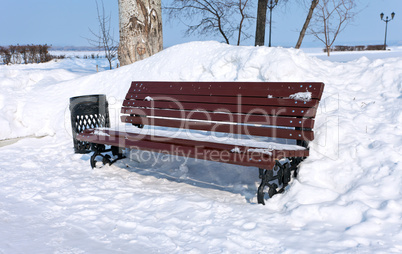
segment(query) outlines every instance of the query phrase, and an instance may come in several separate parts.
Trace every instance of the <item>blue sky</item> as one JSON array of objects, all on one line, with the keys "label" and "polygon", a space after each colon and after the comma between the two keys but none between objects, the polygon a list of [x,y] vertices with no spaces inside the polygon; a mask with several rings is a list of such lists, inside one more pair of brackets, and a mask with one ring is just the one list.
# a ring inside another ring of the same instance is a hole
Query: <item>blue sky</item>
[{"label": "blue sky", "polygon": [[[85,38],[91,37],[89,29],[97,30],[97,17],[95,0],[0,0],[1,11],[0,20],[0,45],[18,44],[46,44],[56,46],[85,46],[89,44]],[[402,0],[358,0],[358,13],[354,19],[340,35],[335,43],[336,45],[345,44],[355,45],[360,44],[380,44],[384,43],[385,23],[380,20],[380,13],[390,16],[391,12],[396,12],[395,19],[389,23],[387,41],[389,45],[395,44],[402,45]],[[303,24],[307,11],[297,0],[290,0],[290,4],[286,6],[279,4],[273,11],[272,46],[292,47],[296,43],[299,32]],[[188,37],[183,36],[184,25],[180,21],[174,20],[168,21],[166,15],[163,15],[164,46],[168,47],[173,45],[195,40],[215,40],[222,41],[221,37],[212,35],[207,37],[195,35]],[[118,7],[117,0],[104,0],[106,12],[111,14],[115,37],[118,38]],[[306,36],[302,47],[324,46],[311,36]],[[254,39],[243,41],[242,45],[254,45]],[[255,24],[250,31],[254,35]],[[162,0],[163,5],[171,0]],[[266,45],[268,40],[268,26],[267,28]]]}]

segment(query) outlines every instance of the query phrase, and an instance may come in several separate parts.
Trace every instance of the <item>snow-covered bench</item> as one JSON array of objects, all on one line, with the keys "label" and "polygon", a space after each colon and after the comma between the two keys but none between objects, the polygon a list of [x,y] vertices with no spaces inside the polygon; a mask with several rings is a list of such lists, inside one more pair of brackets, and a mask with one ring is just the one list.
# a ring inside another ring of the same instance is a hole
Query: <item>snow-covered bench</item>
[{"label": "snow-covered bench", "polygon": [[258,202],[264,204],[264,187],[268,187],[269,197],[284,190],[291,178],[292,171],[296,172],[299,163],[309,155],[308,142],[314,139],[313,127],[319,101],[325,84],[316,82],[212,82],[132,82],[121,109],[121,122],[130,124],[123,131],[106,128],[88,129],[77,136],[78,140],[90,142],[94,153],[91,157],[91,167],[95,166],[97,158],[101,157],[104,164],[113,162],[107,153],[111,152],[119,159],[123,158],[122,148],[136,149],[187,157],[259,168],[261,183],[258,189]]}]

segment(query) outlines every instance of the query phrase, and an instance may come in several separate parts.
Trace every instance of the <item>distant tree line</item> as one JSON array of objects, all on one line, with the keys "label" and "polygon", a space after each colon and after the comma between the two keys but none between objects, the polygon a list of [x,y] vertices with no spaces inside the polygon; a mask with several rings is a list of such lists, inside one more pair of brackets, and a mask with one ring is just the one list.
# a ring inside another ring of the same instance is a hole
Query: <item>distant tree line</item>
[{"label": "distant tree line", "polygon": [[[370,45],[364,46],[366,45],[353,46],[349,46],[337,45],[337,46],[329,48],[330,51],[356,51],[375,50],[385,50],[384,45]],[[327,52],[327,48],[324,48],[323,51],[326,52]]]},{"label": "distant tree line", "polygon": [[[95,59],[104,58],[108,58],[104,55],[101,55],[92,53],[91,55],[83,55],[82,58],[85,59]],[[80,56],[75,56],[76,58],[80,58]]]},{"label": "distant tree line", "polygon": [[20,64],[25,63],[23,64],[34,63],[42,63],[47,62],[53,59],[59,57],[51,56],[48,51],[50,46],[46,44],[44,45],[12,45],[5,47],[0,45],[0,55],[2,59],[4,64]]}]

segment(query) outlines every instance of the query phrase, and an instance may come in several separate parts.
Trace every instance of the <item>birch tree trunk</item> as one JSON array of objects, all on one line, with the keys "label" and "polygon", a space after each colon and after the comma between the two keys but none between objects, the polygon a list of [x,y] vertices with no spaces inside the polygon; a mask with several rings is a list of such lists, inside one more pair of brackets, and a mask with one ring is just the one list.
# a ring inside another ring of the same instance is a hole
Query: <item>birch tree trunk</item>
[{"label": "birch tree trunk", "polygon": [[161,0],[118,0],[119,10],[119,29],[120,39],[118,56],[121,66],[129,64],[146,58],[162,50],[163,48],[162,20],[161,13]]}]

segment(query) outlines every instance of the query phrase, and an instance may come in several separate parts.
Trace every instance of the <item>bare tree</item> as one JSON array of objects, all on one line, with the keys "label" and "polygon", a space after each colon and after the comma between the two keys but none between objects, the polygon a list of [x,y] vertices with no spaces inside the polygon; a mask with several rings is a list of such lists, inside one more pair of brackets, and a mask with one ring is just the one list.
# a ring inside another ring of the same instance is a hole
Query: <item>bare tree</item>
[{"label": "bare tree", "polygon": [[120,64],[123,66],[148,57],[162,50],[163,46],[162,20],[161,11],[161,0],[118,0],[119,8],[119,26],[120,34],[119,57]]},{"label": "bare tree", "polygon": [[240,45],[241,40],[241,36],[243,33],[246,37],[250,36],[248,34],[243,32],[243,26],[245,21],[249,21],[248,20],[253,18],[254,17],[250,16],[246,10],[246,9],[248,6],[248,4],[249,0],[239,0],[238,5],[237,4],[241,18],[240,21],[238,28],[238,36],[237,45]]},{"label": "bare tree", "polygon": [[18,50],[19,46],[17,45],[11,45],[8,47],[11,54],[11,63],[14,64],[20,64],[22,61],[22,59],[21,55],[20,55]]},{"label": "bare tree", "polygon": [[49,47],[46,43],[45,45],[38,45],[39,56],[40,62],[45,63],[43,62],[47,62],[53,59],[52,58],[50,55],[48,49],[49,51],[50,45]]},{"label": "bare tree", "polygon": [[3,63],[7,65],[11,63],[11,54],[8,48],[9,47],[6,47],[0,46],[0,56],[2,59]]},{"label": "bare tree", "polygon": [[28,48],[28,62],[31,63],[38,63],[40,62],[39,51],[39,46],[37,45],[30,45]]},{"label": "bare tree", "polygon": [[23,60],[25,64],[28,64],[28,50],[27,46],[19,46],[18,49],[19,52],[22,56]]},{"label": "bare tree", "polygon": [[353,11],[355,4],[354,0],[320,0],[317,6],[317,11],[315,15],[314,21],[314,25],[309,29],[311,34],[315,36],[318,40],[322,41],[325,45],[328,57],[330,55],[330,50],[337,37],[341,31],[345,28],[348,22],[352,19],[355,14]]},{"label": "bare tree", "polygon": [[242,36],[249,37],[250,35],[243,31],[249,25],[251,20],[253,17],[248,13],[251,6],[251,0],[173,0],[170,6],[163,7],[168,11],[169,18],[182,18],[193,23],[193,24],[187,26],[186,34],[188,35],[196,32],[202,35],[213,33],[216,33],[223,37],[224,41],[229,44],[232,37],[237,33],[237,45],[240,45]]},{"label": "bare tree", "polygon": [[114,39],[114,35],[111,32],[111,15],[106,15],[104,5],[102,0],[100,8],[97,0],[95,0],[96,4],[98,22],[99,26],[99,32],[97,33],[90,29],[89,29],[94,39],[87,39],[91,45],[95,46],[104,51],[106,59],[108,60],[110,69],[112,69],[112,61],[116,58],[117,54],[117,43]]},{"label": "bare tree", "polygon": [[295,48],[298,49],[299,49],[301,45],[304,38],[305,34],[307,30],[311,19],[313,15],[314,10],[318,4],[319,2],[319,0],[312,0],[311,5],[309,9],[309,11],[304,24],[301,31],[297,42]]}]

